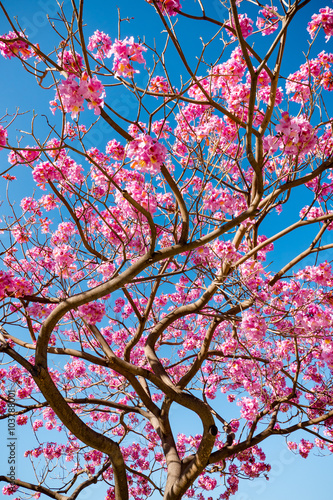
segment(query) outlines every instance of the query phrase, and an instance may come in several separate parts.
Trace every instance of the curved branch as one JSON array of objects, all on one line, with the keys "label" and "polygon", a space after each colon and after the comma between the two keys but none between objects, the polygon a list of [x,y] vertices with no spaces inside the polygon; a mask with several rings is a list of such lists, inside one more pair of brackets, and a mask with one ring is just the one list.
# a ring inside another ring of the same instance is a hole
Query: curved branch
[{"label": "curved branch", "polygon": [[9,477],[0,475],[0,481],[3,481],[35,492],[41,493],[47,496],[56,500],[69,500],[70,497],[57,492],[51,490],[41,485],[38,485],[18,479],[12,479]]}]

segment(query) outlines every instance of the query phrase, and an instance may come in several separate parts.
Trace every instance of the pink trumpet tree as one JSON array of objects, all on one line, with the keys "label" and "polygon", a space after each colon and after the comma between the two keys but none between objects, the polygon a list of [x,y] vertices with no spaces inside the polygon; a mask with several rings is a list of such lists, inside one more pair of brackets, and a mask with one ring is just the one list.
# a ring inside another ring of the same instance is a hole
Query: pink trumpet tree
[{"label": "pink trumpet tree", "polygon": [[[58,13],[50,18],[49,38],[55,41],[51,51],[32,41],[0,1],[1,15],[8,28],[0,37],[0,50],[9,80],[11,64],[22,65],[22,78],[34,78],[51,111],[47,117],[33,115],[31,130],[17,141],[15,125],[23,116],[7,112],[1,117],[0,136],[2,182],[8,182],[8,194],[2,205],[0,287],[1,311],[0,344],[0,418],[24,427],[27,443],[19,476],[1,470],[2,494],[23,498],[78,499],[97,482],[106,500],[142,500],[159,493],[166,500],[219,498],[225,500],[237,492],[239,480],[269,476],[270,467],[262,448],[273,436],[287,437],[289,448],[305,458],[316,449],[333,453],[333,272],[331,264],[333,217],[333,148],[332,123],[333,55],[323,41],[333,35],[333,8],[320,8],[311,0],[274,0],[265,6],[256,0],[220,1],[217,17],[210,1],[139,0],[153,20],[145,38],[121,35],[120,28],[130,29],[131,2],[124,2],[119,13],[118,37],[90,28],[83,0],[72,0],[71,5],[58,5]],[[289,60],[289,36],[294,24],[309,39],[304,54]],[[193,38],[203,36],[196,59],[182,41],[184,25]],[[132,102],[128,116],[124,116],[114,98],[119,90]],[[91,146],[93,133],[102,122],[106,141]],[[30,169],[32,182],[19,183]],[[314,13],[302,24],[311,4]],[[160,38],[154,43],[154,28]]]}]

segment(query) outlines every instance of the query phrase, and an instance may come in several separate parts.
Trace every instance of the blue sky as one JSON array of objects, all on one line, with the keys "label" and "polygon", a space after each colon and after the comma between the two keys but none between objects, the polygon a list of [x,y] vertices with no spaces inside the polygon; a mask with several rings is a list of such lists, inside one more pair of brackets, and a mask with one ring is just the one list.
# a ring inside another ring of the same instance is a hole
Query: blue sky
[{"label": "blue sky", "polygon": [[[333,481],[332,473],[333,465],[333,457],[319,458],[312,455],[306,460],[287,451],[283,438],[276,438],[263,445],[268,461],[272,464],[271,479],[267,481],[263,479],[252,482],[241,482],[239,491],[233,499],[238,500],[281,500],[281,498],[301,498],[305,500],[321,499],[328,500],[332,497]],[[146,38],[151,44],[153,36],[158,36],[162,28],[151,7],[140,0],[124,0],[120,2],[97,0],[86,0],[84,18],[88,26],[86,30],[87,37],[97,29],[104,31],[114,38],[117,34],[117,3],[121,10],[122,16],[134,18],[122,23],[122,38],[132,35]],[[53,92],[41,91],[31,76],[22,72],[17,61],[8,61],[0,58],[1,117],[7,111],[13,114],[18,106],[22,112],[35,109],[40,114],[49,113],[49,101],[53,96]],[[33,0],[28,2],[24,0],[8,0],[4,2],[11,16],[17,16],[32,42],[38,42],[43,50],[52,50],[55,42],[45,21],[45,14],[54,15],[54,0]],[[331,1],[313,0],[298,16],[290,33],[283,70],[286,76],[303,62],[302,51],[307,51],[305,22],[310,18],[312,13],[327,5],[332,6]],[[193,63],[201,43],[198,39],[199,33],[207,40],[210,33],[202,23],[190,31],[188,22],[181,19],[176,28],[184,47],[185,52]],[[133,105],[121,89],[113,89],[112,102],[125,115],[133,113]],[[29,171],[22,168],[22,175],[15,187],[15,198],[18,202],[26,194],[26,187],[32,188]],[[102,147],[111,139],[102,124],[98,124],[94,133],[94,145]],[[190,424],[182,412],[175,408],[172,416],[181,433],[185,419],[187,431]],[[25,428],[17,428],[19,440],[18,452],[22,454],[28,441],[25,435]],[[19,117],[17,129],[30,130],[31,113]],[[206,1],[208,14],[220,16],[221,12],[218,1]],[[313,55],[322,50],[333,51],[333,43],[331,39],[326,45],[322,34]],[[290,248],[295,240],[291,239],[286,247],[280,249],[282,259],[288,257]],[[18,477],[25,478],[25,461],[20,459],[18,465]],[[87,500],[95,497],[98,490],[94,489],[89,493],[84,493],[79,499]],[[9,31],[7,23],[0,15],[0,32],[4,33]],[[178,62],[175,57],[171,71],[175,79],[178,77]],[[45,122],[41,116],[36,129],[44,133]],[[0,457],[0,472],[6,465],[6,451]],[[6,433],[6,423],[0,420],[0,432]],[[295,214],[297,214],[301,200],[295,198]],[[0,155],[2,166],[7,162],[3,151]],[[261,50],[263,54],[268,42],[264,37]],[[17,130],[11,133],[11,139],[21,134]],[[0,179],[0,190],[5,190],[5,182]],[[186,0],[183,4],[185,9],[187,5],[192,5],[191,0]],[[64,0],[65,9],[69,8],[70,0]],[[330,102],[331,115],[333,117],[333,102]],[[304,237],[305,233],[297,234],[296,238]],[[49,439],[55,440],[54,432]]]}]

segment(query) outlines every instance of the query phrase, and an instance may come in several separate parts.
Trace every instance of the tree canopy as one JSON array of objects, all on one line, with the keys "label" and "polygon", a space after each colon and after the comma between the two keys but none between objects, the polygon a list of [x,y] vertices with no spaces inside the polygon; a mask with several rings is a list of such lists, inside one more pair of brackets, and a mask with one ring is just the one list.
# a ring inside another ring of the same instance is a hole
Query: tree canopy
[{"label": "tree canopy", "polygon": [[[333,453],[333,274],[331,263],[333,216],[333,147],[332,122],[333,55],[325,44],[333,34],[333,10],[310,0],[273,0],[266,5],[256,0],[204,1],[142,0],[142,8],[150,8],[152,23],[141,27],[143,32],[131,34],[131,2],[124,2],[110,23],[110,33],[91,27],[83,0],[53,4],[48,19],[48,38],[36,42],[0,1],[1,16],[8,29],[0,37],[0,53],[9,69],[5,79],[11,79],[11,65],[16,65],[23,81],[34,81],[49,110],[27,98],[27,110],[3,110],[0,125],[1,183],[7,185],[2,204],[0,287],[1,311],[0,342],[0,419],[7,419],[9,435],[22,425],[32,444],[25,452],[26,478],[15,474],[14,439],[8,447],[8,469],[0,472],[3,494],[23,498],[79,499],[93,485],[99,482],[106,500],[142,500],[159,494],[166,500],[217,498],[227,500],[238,491],[239,480],[269,476],[270,467],[261,446],[275,436],[286,439],[288,447],[305,458],[315,450]],[[302,56],[293,57],[289,32],[301,26],[307,35]],[[301,12],[310,5],[314,13],[305,22]],[[179,415],[177,426],[170,416],[175,406]],[[189,418],[197,423],[198,433],[192,433]],[[28,123],[28,132],[16,127]],[[190,39],[184,42],[184,26]],[[95,140],[102,126],[102,139]]]}]

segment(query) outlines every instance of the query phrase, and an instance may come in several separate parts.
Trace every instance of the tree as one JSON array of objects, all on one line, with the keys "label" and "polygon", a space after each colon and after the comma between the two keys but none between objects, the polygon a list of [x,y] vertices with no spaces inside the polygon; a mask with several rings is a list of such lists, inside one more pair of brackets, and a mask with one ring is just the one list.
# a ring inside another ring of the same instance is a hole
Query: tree
[{"label": "tree", "polygon": [[[132,13],[119,11],[117,40],[88,26],[83,3],[72,0],[71,6],[58,4],[58,13],[49,19],[53,51],[33,42],[0,2],[8,30],[0,39],[0,51],[9,68],[16,60],[43,91],[53,110],[48,116],[32,115],[31,130],[15,140],[14,127],[23,115],[9,111],[1,118],[2,177],[10,184],[4,209],[0,278],[1,312],[0,350],[2,354],[0,417],[23,427],[38,441],[25,454],[37,478],[15,476],[15,467],[1,474],[4,494],[74,500],[96,482],[105,482],[106,499],[146,499],[157,490],[167,500],[191,497],[202,499],[222,483],[225,489],[215,491],[215,498],[227,499],[237,491],[239,478],[257,478],[271,470],[259,445],[275,435],[288,437],[288,447],[306,458],[313,448],[333,452],[333,414],[332,267],[324,257],[333,246],[326,237],[333,228],[332,192],[333,142],[329,92],[333,87],[333,54],[316,50],[324,32],[327,40],[333,33],[333,9],[323,7],[308,20],[309,41],[303,61],[292,61],[293,74],[285,73],[285,55],[290,32],[311,0],[276,0],[265,6],[256,0],[212,3],[149,0],[160,38],[143,40],[121,34]],[[201,50],[195,57],[183,47],[181,24],[203,36]],[[10,200],[24,169],[30,169],[35,188],[28,184],[19,208]],[[119,89],[134,102],[129,116],[124,117],[112,98]],[[108,127],[108,138],[100,148],[90,146],[91,136],[101,122]],[[170,414],[175,405],[187,412],[177,436]],[[200,423],[200,432],[192,436],[188,430],[188,415]],[[279,254],[297,232],[285,261]]]}]

